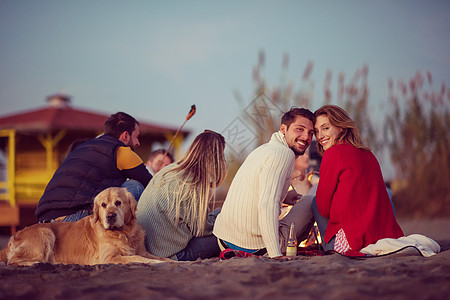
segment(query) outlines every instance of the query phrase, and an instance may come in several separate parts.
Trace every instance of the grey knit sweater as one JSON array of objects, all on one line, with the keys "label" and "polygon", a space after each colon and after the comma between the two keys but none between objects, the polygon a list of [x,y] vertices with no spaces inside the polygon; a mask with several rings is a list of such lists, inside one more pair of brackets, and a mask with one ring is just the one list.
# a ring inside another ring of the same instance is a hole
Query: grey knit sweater
[{"label": "grey knit sweater", "polygon": [[[168,257],[176,260],[176,253],[184,249],[193,237],[189,229],[191,225],[183,220],[180,219],[177,226],[175,226],[175,211],[170,212],[170,207],[174,196],[174,192],[181,185],[181,180],[177,178],[174,180],[161,182],[162,176],[165,171],[177,167],[175,163],[166,167],[157,173],[150,182],[142,194],[138,203],[137,212],[137,220],[144,228],[146,232],[145,243],[147,251],[152,254],[161,257]],[[208,219],[203,235],[210,235],[212,232],[213,223]],[[180,210],[180,215],[182,217],[184,206],[182,202]],[[184,204],[192,200],[186,198]]]}]

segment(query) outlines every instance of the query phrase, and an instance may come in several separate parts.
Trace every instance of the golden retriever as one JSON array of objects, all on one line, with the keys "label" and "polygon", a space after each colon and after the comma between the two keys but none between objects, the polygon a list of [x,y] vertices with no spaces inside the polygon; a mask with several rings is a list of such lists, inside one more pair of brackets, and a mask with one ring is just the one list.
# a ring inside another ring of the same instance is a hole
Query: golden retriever
[{"label": "golden retriever", "polygon": [[144,239],[145,233],[143,227],[136,223],[136,217],[135,212],[137,203],[132,194],[124,188],[113,187],[104,190],[95,196],[93,214],[75,222],[35,224],[20,231],[11,237],[7,245],[0,253],[0,260],[9,265],[32,265],[36,263],[55,263],[93,265],[98,264],[155,263],[172,260],[151,255],[145,250]]}]

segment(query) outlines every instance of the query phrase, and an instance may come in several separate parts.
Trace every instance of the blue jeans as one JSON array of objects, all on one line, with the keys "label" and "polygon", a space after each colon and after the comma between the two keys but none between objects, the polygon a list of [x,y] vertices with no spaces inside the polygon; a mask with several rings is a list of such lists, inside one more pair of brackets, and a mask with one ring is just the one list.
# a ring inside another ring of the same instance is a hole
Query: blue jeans
[{"label": "blue jeans", "polygon": [[140,197],[144,190],[145,189],[143,185],[138,181],[131,179],[129,179],[124,182],[121,187],[124,188],[125,188],[133,195],[137,202],[138,200],[139,202]]},{"label": "blue jeans", "polygon": [[89,215],[90,213],[91,212],[87,209],[82,209],[84,210],[80,210],[70,215],[68,215],[64,218],[62,222],[75,222]]},{"label": "blue jeans", "polygon": [[213,235],[202,237],[195,237],[191,239],[186,247],[175,255],[179,261],[194,261],[199,258],[204,259],[214,257],[218,257],[221,251],[218,244],[217,237]]},{"label": "blue jeans", "polygon": [[[176,254],[177,259],[180,261],[194,261],[199,258],[204,259],[214,257],[218,257],[221,251],[218,242],[217,237],[211,234],[210,236],[195,237],[190,240],[185,248]],[[213,226],[217,217],[221,210],[221,208],[216,208],[215,210],[210,212],[207,217],[208,218],[207,222]]]},{"label": "blue jeans", "polygon": [[324,250],[324,251],[333,250],[334,250],[334,248],[335,240],[336,236],[333,236],[333,237],[327,244],[324,240],[326,230],[329,219],[322,216],[319,212],[317,207],[316,198],[314,197],[312,201],[312,205],[311,206],[313,215],[318,227],[321,236],[322,242],[322,246]]}]

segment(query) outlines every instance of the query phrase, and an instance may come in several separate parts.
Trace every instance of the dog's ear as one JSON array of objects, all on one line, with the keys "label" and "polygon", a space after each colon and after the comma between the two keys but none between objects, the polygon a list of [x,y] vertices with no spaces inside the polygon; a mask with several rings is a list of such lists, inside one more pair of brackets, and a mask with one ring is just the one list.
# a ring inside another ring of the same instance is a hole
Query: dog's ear
[{"label": "dog's ear", "polygon": [[99,219],[99,206],[98,202],[100,201],[98,194],[94,199],[93,217],[93,222],[96,223]]},{"label": "dog's ear", "polygon": [[135,220],[136,218],[137,201],[136,201],[134,196],[129,192],[127,190],[127,196],[131,213],[132,219]]}]

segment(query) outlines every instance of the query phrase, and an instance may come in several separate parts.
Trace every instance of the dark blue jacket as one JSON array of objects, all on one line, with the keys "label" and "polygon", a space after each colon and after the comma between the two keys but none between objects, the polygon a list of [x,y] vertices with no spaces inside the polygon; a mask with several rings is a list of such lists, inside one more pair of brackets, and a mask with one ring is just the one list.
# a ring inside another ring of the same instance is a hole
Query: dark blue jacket
[{"label": "dark blue jacket", "polygon": [[126,176],[117,167],[117,150],[119,146],[126,146],[120,140],[108,135],[104,135],[84,143],[71,152],[56,171],[47,186],[38,204],[35,214],[39,221],[54,219],[61,216],[72,214],[82,209],[92,209],[93,201],[94,197],[100,192],[106,188],[116,186],[120,186],[126,181]]}]

